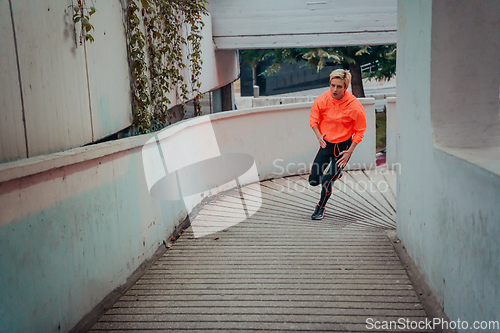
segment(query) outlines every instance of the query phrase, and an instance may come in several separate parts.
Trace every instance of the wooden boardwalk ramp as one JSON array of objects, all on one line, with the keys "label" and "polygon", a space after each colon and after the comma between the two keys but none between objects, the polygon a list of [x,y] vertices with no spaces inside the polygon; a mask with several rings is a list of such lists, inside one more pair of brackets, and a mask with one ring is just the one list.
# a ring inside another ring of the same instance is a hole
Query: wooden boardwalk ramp
[{"label": "wooden boardwalk ramp", "polygon": [[[245,187],[220,194],[204,205],[192,220],[192,224],[209,225],[238,219],[242,191],[245,207],[261,207],[254,215],[231,227],[196,239],[191,226],[170,248],[114,305],[92,328],[90,332],[357,332],[379,332],[391,330],[375,330],[373,324],[394,321],[425,321],[426,314],[407,275],[387,235],[387,230],[395,230],[395,174],[387,171],[347,171],[335,184],[335,190],[327,206],[325,218],[319,221],[310,220],[310,216],[319,198],[320,187],[309,187],[306,175],[260,182],[261,193],[254,187]],[[425,330],[399,329],[392,330],[399,332],[416,332]]]}]

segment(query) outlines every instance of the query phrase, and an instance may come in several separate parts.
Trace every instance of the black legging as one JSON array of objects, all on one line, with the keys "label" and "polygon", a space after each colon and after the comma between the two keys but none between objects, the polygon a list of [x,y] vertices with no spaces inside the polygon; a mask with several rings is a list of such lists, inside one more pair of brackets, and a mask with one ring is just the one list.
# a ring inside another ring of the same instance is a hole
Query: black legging
[{"label": "black legging", "polygon": [[[338,159],[341,157],[340,152],[348,149],[352,143],[351,139],[346,140],[345,142],[335,143],[326,142],[327,146],[324,148],[320,148],[314,160],[309,177],[309,182],[311,186],[316,186],[321,183],[322,187],[321,196],[318,205],[320,208],[324,208],[332,192],[332,184],[339,177],[340,173],[343,168],[339,168],[337,164]],[[331,166],[325,174],[325,170],[328,166],[329,165]]]}]

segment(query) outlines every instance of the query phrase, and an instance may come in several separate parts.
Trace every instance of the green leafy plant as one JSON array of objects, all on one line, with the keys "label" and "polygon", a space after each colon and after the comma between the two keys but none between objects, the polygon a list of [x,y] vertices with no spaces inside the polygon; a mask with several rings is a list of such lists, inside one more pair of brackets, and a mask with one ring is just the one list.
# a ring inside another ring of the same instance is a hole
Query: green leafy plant
[{"label": "green leafy plant", "polygon": [[370,60],[375,66],[370,66],[370,71],[363,73],[363,77],[366,78],[374,79],[378,81],[389,80],[396,75],[396,60],[397,48],[395,44],[390,45],[383,45],[373,46],[370,52],[372,56]]},{"label": "green leafy plant", "polygon": [[90,42],[94,42],[94,38],[90,33],[90,31],[95,29],[90,22],[90,17],[97,12],[92,1],[92,6],[87,7],[85,0],[78,0],[77,5],[70,5],[68,8],[72,9],[74,13],[73,16],[73,21],[75,24],[79,22],[81,23],[80,40],[80,45],[82,45],[84,40]]},{"label": "green leafy plant", "polygon": [[[180,100],[184,112],[185,102],[189,101],[189,96],[195,96],[196,115],[201,115],[201,105],[197,102],[201,94],[199,90],[201,86],[199,79],[202,64],[201,55],[201,30],[204,25],[201,17],[208,14],[205,7],[207,0],[194,1],[188,0],[129,0],[128,9],[128,36],[130,65],[132,74],[134,95],[133,118],[133,124],[140,133],[145,133],[163,128],[169,124],[172,117],[169,113],[168,108],[173,103],[169,98],[170,92],[175,91],[176,100]],[[141,22],[144,22],[145,34],[141,29]]]},{"label": "green leafy plant", "polygon": [[147,132],[151,127],[151,115],[149,111],[150,101],[150,97],[148,83],[149,79],[146,74],[147,67],[146,60],[146,56],[144,50],[146,44],[145,37],[140,28],[141,19],[138,14],[141,10],[135,0],[130,0],[128,6],[127,11],[128,23],[128,28],[127,32],[128,36],[129,58],[132,80],[133,102],[133,123],[136,129],[141,133]]}]

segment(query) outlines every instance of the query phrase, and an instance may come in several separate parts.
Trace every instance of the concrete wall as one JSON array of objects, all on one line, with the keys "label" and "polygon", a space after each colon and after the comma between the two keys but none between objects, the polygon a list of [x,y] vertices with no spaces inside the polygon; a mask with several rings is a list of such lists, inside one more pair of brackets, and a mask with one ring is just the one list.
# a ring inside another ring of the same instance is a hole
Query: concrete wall
[{"label": "concrete wall", "polygon": [[480,148],[500,145],[499,93],[500,79],[500,3],[496,1],[487,1],[479,6],[469,2],[456,4],[452,1],[434,1],[433,6],[431,53],[432,64],[431,85],[440,89],[431,93],[431,118],[434,130],[433,135],[436,143],[444,147],[467,148]]},{"label": "concrete wall", "polygon": [[375,157],[376,153],[376,125],[375,98],[359,98],[360,102],[362,103],[365,110],[365,114],[367,126],[363,140],[356,148],[346,169],[352,168],[353,169],[374,169],[376,165]]},{"label": "concrete wall", "polygon": [[208,8],[213,16],[213,36],[217,49],[287,48],[302,47],[335,46],[358,45],[393,44],[396,40],[396,0],[380,0],[375,2],[368,0],[352,0],[348,1],[332,0],[318,1],[296,0],[275,0],[271,1],[259,0],[248,1],[240,0],[210,0]]},{"label": "concrete wall", "polygon": [[16,47],[14,40],[14,34],[9,1],[0,0],[0,46],[0,78],[1,85],[0,94],[0,162],[6,159],[15,159],[22,158],[27,156],[27,150],[25,138],[25,128],[23,120],[23,108],[19,89],[20,85],[19,80],[19,74],[17,70],[8,70],[12,68],[17,68]]},{"label": "concrete wall", "polygon": [[[295,104],[219,113],[179,122],[160,132],[69,150],[64,152],[25,159],[0,165],[0,283],[0,332],[66,332],[116,287],[122,284],[145,259],[149,258],[171,232],[204,197],[230,187],[210,188],[211,177],[204,177],[205,173],[195,172],[183,180],[182,188],[205,186],[205,190],[187,195],[157,196],[148,184],[155,169],[165,167],[161,159],[153,160],[158,155],[145,153],[149,148],[168,143],[169,151],[164,155],[167,167],[195,158],[201,161],[208,151],[217,151],[221,154],[244,154],[253,158],[260,180],[307,172],[318,148],[317,140],[308,125],[311,103]],[[211,132],[218,147],[206,145]],[[238,168],[238,159],[228,164],[229,169]],[[176,192],[178,187],[168,187],[161,191]],[[361,143],[356,152],[360,154],[362,145],[370,141],[367,134],[366,142]]]},{"label": "concrete wall", "polygon": [[[482,166],[452,155],[439,148],[433,120],[448,105],[441,100],[448,100],[449,92],[468,104],[470,94],[475,94],[475,84],[463,90],[464,82],[456,82],[454,72],[462,72],[458,75],[463,80],[475,81],[474,72],[483,73],[481,80],[496,82],[493,77],[499,73],[486,73],[482,67],[491,65],[490,70],[498,66],[498,52],[490,50],[498,41],[498,2],[412,1],[398,1],[398,36],[397,135],[397,154],[401,167],[397,188],[397,231],[399,237],[433,288],[450,319],[468,321],[471,326],[475,320],[497,320],[500,312],[500,242],[500,211],[498,207],[500,200],[500,176]],[[466,24],[472,32],[455,36],[452,31],[457,24],[474,21],[474,25]],[[448,55],[447,62],[451,64],[444,72],[438,68],[443,59],[434,55]],[[461,50],[450,55],[443,41],[450,38],[454,50]],[[475,112],[470,111],[470,122],[474,122]],[[468,58],[461,62],[463,49]],[[449,113],[449,122],[455,121],[453,114]],[[436,76],[447,74],[447,79],[441,79]],[[467,51],[477,46],[481,46],[473,52]],[[451,100],[448,108],[457,105]],[[496,16],[496,23],[490,20]]]},{"label": "concrete wall", "polygon": [[398,159],[397,154],[396,143],[398,139],[397,134],[397,105],[395,97],[387,97],[386,120],[386,163],[389,168],[397,168]]},{"label": "concrete wall", "polygon": [[433,3],[433,19],[431,64],[432,68],[431,85],[441,89],[431,91],[431,117],[433,128],[433,137],[437,147],[455,156],[482,167],[496,174],[500,174],[500,121],[499,110],[500,64],[498,60],[500,52],[500,40],[499,36],[500,26],[500,3],[496,1],[487,1],[476,8],[473,3],[463,3],[458,6],[453,2],[444,1]]},{"label": "concrete wall", "polygon": [[79,148],[61,153],[26,159],[21,161],[3,164],[0,173],[0,257],[0,300],[0,332],[66,332],[118,285],[123,284],[140,263],[152,255],[161,243],[185,217],[186,211],[181,203],[155,201],[150,199],[142,173],[141,148],[142,136],[86,148]]},{"label": "concrete wall", "polygon": [[95,42],[85,44],[86,60],[90,93],[89,95],[93,137],[93,141],[107,136],[130,125],[132,120],[130,90],[130,79],[124,25],[124,18],[121,0],[96,2],[99,12],[92,16],[92,23],[95,28],[92,32]]},{"label": "concrete wall", "polygon": [[2,38],[5,42],[0,59],[3,78],[1,82],[0,99],[4,104],[1,115],[11,121],[0,123],[1,142],[0,162],[49,153],[78,146],[101,138],[128,126],[131,122],[130,89],[124,30],[122,19],[122,6],[120,1],[110,1],[100,4],[99,11],[93,17],[95,44],[80,45],[72,19],[71,11],[67,8],[71,1],[50,0],[46,1],[2,1],[1,21],[6,33]]},{"label": "concrete wall", "polygon": [[239,74],[239,69],[238,50],[215,50],[213,42],[212,31],[212,16],[210,15],[204,19],[205,25],[202,30],[203,39],[201,41],[202,58],[203,62],[202,66],[202,70],[200,78],[201,86],[200,90],[203,92],[207,92],[224,86],[232,82],[238,78]]},{"label": "concrete wall", "polygon": [[[132,121],[130,79],[124,21],[124,1],[113,0],[96,3],[97,12],[92,16],[91,22],[96,29],[91,31],[96,42],[80,45],[77,31],[81,25],[72,23],[71,0],[23,1],[12,1],[0,0],[0,42],[2,46],[0,53],[0,163],[65,150],[96,141],[131,125]],[[211,91],[234,81],[239,75],[237,51],[233,50],[215,51],[212,39],[211,17],[204,18],[203,38],[201,43],[203,67],[200,79],[202,92]],[[170,97],[173,105],[181,104],[173,91]],[[184,69],[183,76],[190,77],[189,69]]]}]

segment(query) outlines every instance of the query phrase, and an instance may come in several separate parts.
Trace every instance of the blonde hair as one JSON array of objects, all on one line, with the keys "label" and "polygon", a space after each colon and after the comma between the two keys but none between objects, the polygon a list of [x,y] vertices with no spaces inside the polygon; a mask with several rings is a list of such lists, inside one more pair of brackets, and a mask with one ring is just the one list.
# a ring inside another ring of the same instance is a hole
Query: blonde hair
[{"label": "blonde hair", "polygon": [[347,89],[351,81],[351,77],[352,78],[350,73],[348,70],[340,69],[336,69],[330,73],[330,84],[332,79],[336,78],[340,79],[344,81],[345,88]]}]

